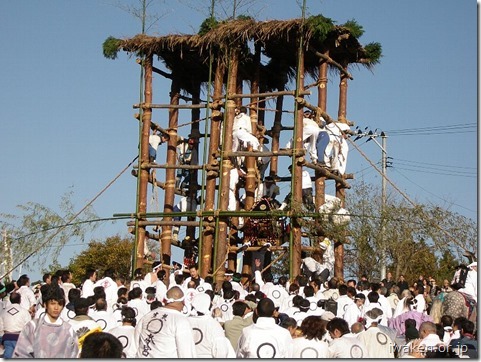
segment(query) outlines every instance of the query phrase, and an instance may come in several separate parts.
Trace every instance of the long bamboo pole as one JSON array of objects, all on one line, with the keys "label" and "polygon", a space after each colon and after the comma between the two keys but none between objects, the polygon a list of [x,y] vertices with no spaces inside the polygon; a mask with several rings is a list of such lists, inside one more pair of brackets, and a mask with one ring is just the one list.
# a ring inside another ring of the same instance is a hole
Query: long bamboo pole
[{"label": "long bamboo pole", "polygon": [[[205,277],[213,266],[212,264],[213,260],[214,230],[210,229],[204,229],[204,236],[201,248],[201,268],[200,273],[202,277]],[[209,146],[208,163],[212,164],[217,161],[215,155],[219,148],[220,134],[220,127],[222,119],[222,114],[219,107],[213,110],[211,121],[211,134]],[[219,175],[219,171],[216,172],[208,173],[206,180],[206,192],[204,210],[207,211],[213,211],[215,202],[216,181]],[[218,102],[221,98],[222,94],[223,82],[225,71],[221,56],[218,56],[214,79],[214,87],[213,98],[214,102]]]},{"label": "long bamboo pole", "polygon": [[[216,285],[219,287],[224,280],[225,270],[224,264],[227,258],[228,238],[227,219],[223,217],[218,219],[218,238],[216,242],[215,259],[215,266],[216,276],[215,274]],[[227,210],[229,202],[230,172],[233,167],[231,160],[222,153],[221,176],[219,202],[220,210]],[[226,114],[225,121],[223,128],[224,136],[222,146],[222,150],[232,150],[232,143],[233,123],[235,115],[234,112],[236,105],[233,100],[227,100]],[[237,86],[238,60],[239,51],[236,46],[231,47],[228,72],[227,95],[235,93]]]},{"label": "long bamboo pole", "polygon": [[[178,110],[174,108],[169,110],[169,136],[166,159],[166,164],[176,164],[176,159],[177,140],[178,138],[177,132],[178,114]],[[169,214],[173,212],[175,196],[175,169],[168,168],[165,173],[166,175],[166,184],[164,199],[164,213],[168,216],[164,216],[164,221],[170,221],[173,219]],[[161,261],[163,265],[170,265],[171,261],[172,226],[168,225],[164,225],[162,228],[161,237]],[[172,105],[177,105],[179,101],[180,86],[179,85],[178,78],[174,75],[171,85],[171,97],[170,101]],[[166,268],[165,268],[166,273],[170,271]]]},{"label": "long bamboo pole", "polygon": [[[142,115],[141,155],[139,163],[148,162],[149,158],[149,141],[152,113],[152,109],[144,107]],[[148,182],[150,174],[149,169],[141,169],[140,173],[139,184],[138,213],[141,214],[147,212],[147,198]],[[144,58],[144,97],[145,101],[150,102],[152,99],[152,64],[153,60],[152,56]],[[137,236],[137,243],[135,261],[136,268],[142,268],[144,261],[145,231],[145,227],[138,225]],[[139,222],[144,221],[140,217]]]}]

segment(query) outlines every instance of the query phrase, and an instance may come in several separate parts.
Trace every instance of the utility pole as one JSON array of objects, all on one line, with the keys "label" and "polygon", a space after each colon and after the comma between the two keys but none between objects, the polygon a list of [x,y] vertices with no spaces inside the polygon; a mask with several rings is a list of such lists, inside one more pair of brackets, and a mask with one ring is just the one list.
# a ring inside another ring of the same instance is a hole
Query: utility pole
[{"label": "utility pole", "polygon": [[386,277],[386,250],[384,236],[385,238],[385,226],[384,217],[386,202],[386,178],[387,162],[387,158],[386,141],[387,137],[384,132],[381,132],[381,136],[382,144],[381,148],[382,152],[382,180],[381,213],[381,221],[382,225],[381,232],[381,281]]},{"label": "utility pole", "polygon": [[[373,140],[380,149],[381,149],[382,153],[381,163],[382,167],[382,179],[381,202],[381,233],[379,242],[380,248],[380,280],[384,279],[386,276],[386,268],[387,260],[386,247],[384,238],[385,234],[385,225],[384,218],[385,208],[387,200],[387,194],[386,190],[387,182],[386,183],[387,175],[388,160],[387,151],[387,135],[382,131],[379,135],[376,131],[363,132],[358,129],[357,136],[354,140],[355,141],[360,138],[364,137],[368,137],[368,140],[366,142]],[[381,144],[374,138],[381,137]]]}]

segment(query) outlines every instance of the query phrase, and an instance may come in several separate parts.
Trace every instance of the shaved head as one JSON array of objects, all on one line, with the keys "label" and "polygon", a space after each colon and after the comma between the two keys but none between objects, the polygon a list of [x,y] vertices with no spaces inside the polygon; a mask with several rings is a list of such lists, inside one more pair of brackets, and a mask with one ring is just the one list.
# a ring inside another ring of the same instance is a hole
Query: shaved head
[{"label": "shaved head", "polygon": [[181,299],[184,295],[184,294],[181,288],[177,286],[174,286],[167,291],[166,295],[167,299],[172,299],[176,300],[177,299]]}]

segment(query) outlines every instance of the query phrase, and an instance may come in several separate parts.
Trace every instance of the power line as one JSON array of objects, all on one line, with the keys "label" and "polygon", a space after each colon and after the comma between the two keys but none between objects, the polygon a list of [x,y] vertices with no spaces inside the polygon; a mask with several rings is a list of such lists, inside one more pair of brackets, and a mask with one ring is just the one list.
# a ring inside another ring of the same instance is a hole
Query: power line
[{"label": "power line", "polygon": [[400,167],[394,166],[391,168],[395,169],[395,168],[408,171],[425,173],[432,174],[447,176],[461,177],[470,178],[477,178],[477,175],[463,174],[458,173],[460,172],[438,172],[426,170],[416,169],[411,168],[407,167]]},{"label": "power line", "polygon": [[[90,201],[78,212],[70,218],[66,224],[72,223],[72,222],[101,196],[126,170],[131,167],[131,165],[138,159],[137,155],[128,165],[107,184],[94,198]],[[48,238],[42,243],[39,246],[39,247],[30,253],[18,263],[10,270],[1,277],[0,276],[0,280],[6,277],[10,273],[43,248],[56,236],[67,226],[60,226],[54,234]]]},{"label": "power line", "polygon": [[401,136],[423,136],[430,135],[428,136],[437,135],[458,134],[467,133],[473,133],[472,131],[458,132],[438,132],[426,131],[424,132],[411,132],[397,133],[391,134],[389,135],[394,137]]},{"label": "power line", "polygon": [[459,166],[455,166],[443,164],[439,164],[423,162],[418,161],[410,160],[396,158],[393,160],[399,161],[403,161],[425,165],[429,165],[443,167],[449,168],[464,169],[468,169],[477,170],[477,168],[475,167]]},{"label": "power line", "polygon": [[408,181],[415,185],[427,193],[447,203],[451,203],[451,204],[459,207],[468,211],[473,212],[477,212],[474,210],[472,210],[461,205],[454,203],[451,202],[435,194],[424,188],[410,179],[406,176],[400,172],[396,169],[393,170],[396,171],[396,172]]},{"label": "power line", "polygon": [[394,133],[405,132],[417,132],[421,131],[446,130],[464,129],[467,128],[476,128],[478,124],[474,123],[468,123],[466,124],[461,124],[449,125],[434,127],[428,127],[412,128],[393,130],[389,130],[385,132],[389,134],[390,135]]},{"label": "power line", "polygon": [[474,171],[464,170],[466,171],[460,170],[458,171],[456,167],[448,167],[443,168],[443,166],[439,167],[428,166],[426,165],[414,164],[410,162],[404,162],[400,161],[402,162],[396,162],[396,166],[397,165],[407,166],[415,168],[420,168],[424,170],[432,170],[446,172],[455,172],[459,173],[463,175],[475,175],[478,173]]}]

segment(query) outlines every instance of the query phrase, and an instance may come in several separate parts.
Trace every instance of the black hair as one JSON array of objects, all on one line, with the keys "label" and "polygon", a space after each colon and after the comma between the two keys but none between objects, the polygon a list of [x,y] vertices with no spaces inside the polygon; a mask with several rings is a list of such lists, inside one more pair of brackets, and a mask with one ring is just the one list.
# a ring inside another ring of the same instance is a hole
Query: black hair
[{"label": "black hair", "polygon": [[153,301],[150,305],[150,309],[153,310],[163,306],[162,302],[157,300]]},{"label": "black hair", "polygon": [[347,321],[341,318],[336,317],[334,318],[328,322],[327,326],[327,330],[332,333],[336,330],[336,329],[340,331],[342,336],[343,335],[349,333],[350,333],[349,325],[348,325]]},{"label": "black hair", "polygon": [[22,274],[24,275],[21,275],[17,281],[17,286],[20,287],[27,284],[28,283],[30,279],[29,278],[26,274]]},{"label": "black hair", "polygon": [[272,300],[268,298],[263,298],[257,303],[257,307],[256,309],[258,318],[259,317],[272,317],[275,309],[275,306]]},{"label": "black hair", "polygon": [[62,305],[65,305],[65,297],[63,289],[59,287],[61,286],[51,284],[50,286],[49,284],[47,289],[46,290],[44,295],[42,292],[42,299],[45,304],[50,300],[54,300],[58,302]]},{"label": "black hair", "polygon": [[20,304],[21,302],[21,296],[20,294],[16,292],[12,292],[9,297],[10,303],[15,304]]},{"label": "black hair", "polygon": [[338,289],[339,293],[339,295],[347,295],[348,287],[346,284],[343,284],[339,285]]},{"label": "black hair", "polygon": [[377,303],[379,299],[379,294],[376,292],[373,291],[367,294],[369,295],[367,296],[370,303]]},{"label": "black hair", "polygon": [[111,334],[106,332],[96,332],[88,335],[84,340],[80,354],[80,358],[94,358],[98,359],[105,358],[121,358],[123,353],[123,346],[119,339]]},{"label": "black hair", "polygon": [[136,324],[136,313],[134,309],[128,306],[124,305],[121,310],[122,320],[122,322],[126,322],[131,323],[135,328]]},{"label": "black hair", "polygon": [[74,302],[81,297],[81,290],[77,288],[73,288],[68,291],[68,296],[69,302],[75,303]]},{"label": "black hair", "polygon": [[117,296],[119,297],[125,294],[126,293],[128,293],[128,289],[124,287],[120,287],[122,288],[118,288],[117,292]]},{"label": "black hair", "polygon": [[242,317],[244,314],[247,308],[247,304],[245,302],[241,301],[237,301],[232,304],[232,312],[234,316],[238,316]]},{"label": "black hair", "polygon": [[43,282],[47,283],[46,282],[50,277],[51,279],[51,274],[49,273],[45,273],[42,278]]}]

